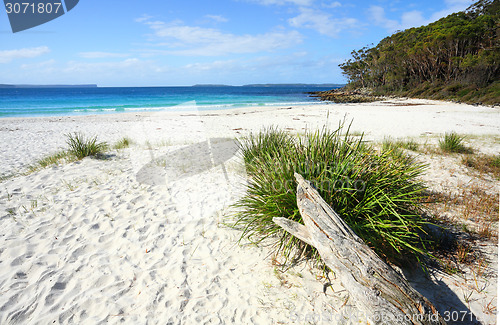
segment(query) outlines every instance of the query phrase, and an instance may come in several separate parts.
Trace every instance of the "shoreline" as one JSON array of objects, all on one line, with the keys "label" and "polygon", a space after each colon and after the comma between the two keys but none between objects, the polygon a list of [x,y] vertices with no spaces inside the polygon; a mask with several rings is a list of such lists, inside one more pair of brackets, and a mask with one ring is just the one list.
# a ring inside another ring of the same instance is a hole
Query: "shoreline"
[{"label": "shoreline", "polygon": [[393,107],[412,106],[449,106],[468,107],[472,109],[483,110],[500,110],[497,106],[474,104],[444,100],[418,98],[400,97],[396,97],[390,96],[376,101],[358,103],[356,102],[345,102],[341,103],[325,100],[319,100],[310,102],[292,103],[270,103],[261,105],[257,104],[251,104],[240,107],[235,107],[220,109],[204,109],[200,110],[194,109],[182,109],[174,110],[167,108],[163,108],[158,110],[130,111],[118,111],[107,113],[97,113],[89,112],[88,114],[62,115],[46,115],[24,116],[14,116],[0,117],[0,121],[32,119],[83,118],[90,117],[95,118],[103,116],[123,116],[142,115],[171,114],[175,115],[179,114],[197,112],[207,114],[212,114],[224,112],[232,113],[233,111],[238,112],[252,109],[265,111],[275,109],[284,109],[290,107],[294,108],[299,108],[311,106],[310,108],[328,106],[332,107],[355,106],[369,107],[372,106],[389,106]]},{"label": "shoreline", "polygon": [[308,85],[298,86],[288,85],[267,87],[267,86],[257,86],[227,87],[213,87],[209,86],[185,87],[122,87],[70,89],[42,88],[0,91],[3,102],[0,108],[0,116],[5,117],[49,116],[70,116],[104,114],[112,114],[124,112],[152,112],[168,110],[180,111],[185,110],[215,110],[236,107],[293,105],[313,104],[318,101],[307,95],[307,91],[330,89],[320,85]]},{"label": "shoreline", "polygon": [[257,107],[261,107],[270,108],[284,106],[307,106],[324,105],[324,102],[316,101],[304,101],[302,102],[285,102],[253,104],[214,104],[208,105],[196,104],[184,106],[183,105],[161,106],[153,108],[141,107],[123,109],[117,108],[95,109],[88,109],[88,111],[85,109],[67,114],[62,113],[53,115],[49,114],[38,114],[30,116],[18,115],[20,116],[0,116],[0,119],[14,119],[37,118],[48,118],[71,117],[98,116],[103,116],[119,114],[152,114],[168,112],[178,113],[187,112],[215,112],[236,109],[243,109]]},{"label": "shoreline", "polygon": [[[229,147],[220,155],[229,157],[223,165],[209,169],[197,168],[204,163],[196,145],[211,138],[239,138],[266,127],[275,126],[299,135],[306,130],[318,130],[325,126],[335,130],[344,119],[356,136],[364,132],[366,140],[378,143],[387,138],[414,138],[423,146],[435,147],[439,136],[451,131],[469,134],[468,142],[482,153],[500,153],[500,109],[423,100],[392,99],[368,104],[329,104],[309,106],[257,107],[239,109],[193,112],[127,113],[100,115],[0,119],[0,136],[4,141],[0,154],[1,174],[10,171],[21,171],[36,160],[65,147],[65,133],[81,132],[112,144],[126,136],[135,142],[127,149],[112,149],[105,160],[86,158],[80,161],[56,165],[25,175],[18,175],[0,182],[0,266],[3,271],[0,275],[0,323],[53,322],[140,322],[146,319],[151,322],[193,323],[224,322],[271,324],[280,323],[300,324],[308,319],[323,320],[352,317],[359,313],[338,282],[324,278],[320,270],[307,263],[299,263],[283,273],[279,268],[279,257],[269,256],[268,247],[237,243],[240,233],[225,226],[228,207],[238,199],[245,189],[246,176],[240,157]],[[464,266],[464,273],[451,275],[437,270],[426,276],[417,271],[404,273],[410,282],[442,312],[447,310],[471,312],[487,324],[494,324],[496,316],[488,307],[497,307],[498,245],[491,241],[479,241],[476,245],[488,263],[477,269],[477,265]],[[493,193],[499,193],[500,181],[477,176],[460,164],[460,157],[421,154],[431,165],[424,179],[431,189],[440,192],[487,184]],[[180,160],[178,173],[167,177],[164,183],[150,185],[147,174],[137,177],[146,164],[174,157]],[[471,230],[475,223],[465,220]],[[333,284],[324,292],[326,282]],[[474,280],[480,270],[482,275]]]}]

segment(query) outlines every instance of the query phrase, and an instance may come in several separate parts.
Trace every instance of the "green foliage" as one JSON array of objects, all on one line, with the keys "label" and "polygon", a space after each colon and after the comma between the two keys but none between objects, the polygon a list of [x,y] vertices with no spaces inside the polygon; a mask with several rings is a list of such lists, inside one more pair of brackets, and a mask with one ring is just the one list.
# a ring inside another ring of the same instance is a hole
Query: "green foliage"
[{"label": "green foliage", "polygon": [[425,222],[421,216],[419,202],[424,186],[417,178],[425,167],[406,157],[395,156],[386,151],[378,155],[375,150],[365,145],[361,138],[350,137],[349,132],[341,136],[340,129],[333,131],[325,130],[307,134],[303,137],[297,139],[280,130],[270,128],[256,135],[252,135],[241,143],[243,155],[249,177],[247,192],[236,204],[237,211],[233,226],[242,231],[242,237],[257,243],[265,239],[276,239],[276,250],[289,257],[291,253],[302,250],[315,251],[272,223],[272,217],[285,217],[302,223],[296,200],[296,184],[293,174],[297,172],[315,185],[321,195],[361,238],[381,256],[393,262],[403,263],[407,259],[425,254],[425,245],[419,234]]},{"label": "green foliage", "polygon": [[97,142],[97,136],[87,138],[81,133],[76,132],[74,133],[66,134],[66,143],[68,144],[69,148],[68,152],[73,155],[78,159],[82,159],[88,156],[96,156],[102,154],[106,150],[108,146],[105,142]]},{"label": "green foliage", "polygon": [[382,149],[387,151],[390,150],[404,149],[414,151],[418,151],[419,147],[419,145],[416,141],[411,139],[405,140],[397,140],[395,141],[389,138],[385,138],[382,144]]},{"label": "green foliage", "polygon": [[472,149],[471,149],[467,147],[463,144],[463,141],[465,137],[461,136],[454,132],[450,132],[452,133],[446,133],[444,137],[445,138],[440,139],[439,142],[439,146],[444,152],[453,153],[472,153]]},{"label": "green foliage", "polygon": [[[456,92],[473,84],[472,92],[476,92],[498,80],[500,76],[500,12],[494,9],[499,7],[499,0],[483,0],[473,5],[467,11],[455,13],[428,25],[399,32],[384,39],[376,46],[372,48],[365,48],[351,53],[353,58],[340,65],[343,73],[354,87],[369,87],[392,91],[411,92],[422,83],[440,84],[453,84],[438,95],[444,98],[460,98]],[[490,93],[485,100],[489,103],[500,103],[500,93],[496,92],[496,98],[490,98],[494,93]],[[479,97],[473,94],[472,99]]]},{"label": "green foliage", "polygon": [[380,92],[379,95],[389,92],[392,94],[405,97],[428,98],[443,100],[456,100],[476,104],[476,103],[489,104],[498,104],[500,101],[500,81],[496,81],[485,87],[479,88],[473,84],[458,83],[458,87],[451,83],[445,84],[444,82],[437,81],[432,83],[428,82],[423,82],[408,90],[398,91],[393,91],[387,90],[384,92]]},{"label": "green foliage", "polygon": [[495,168],[500,169],[500,155],[495,155],[497,156],[493,156],[490,161],[490,165]]},{"label": "green foliage", "polygon": [[127,137],[123,137],[123,138],[119,140],[119,141],[114,144],[113,148],[116,149],[122,149],[127,148],[132,144],[132,140],[131,139]]},{"label": "green foliage", "polygon": [[242,142],[240,142],[240,146],[244,154],[243,156],[245,164],[249,172],[253,172],[252,168],[254,167],[254,160],[258,159],[265,153],[270,154],[269,158],[274,159],[282,150],[289,151],[293,146],[293,142],[287,132],[278,129],[274,127],[270,127],[256,135],[252,135]]},{"label": "green foliage", "polygon": [[37,161],[36,164],[29,167],[29,171],[32,172],[36,171],[42,168],[45,168],[52,165],[61,163],[65,161],[69,161],[72,160],[72,156],[69,152],[65,151],[60,151],[45,157]]}]

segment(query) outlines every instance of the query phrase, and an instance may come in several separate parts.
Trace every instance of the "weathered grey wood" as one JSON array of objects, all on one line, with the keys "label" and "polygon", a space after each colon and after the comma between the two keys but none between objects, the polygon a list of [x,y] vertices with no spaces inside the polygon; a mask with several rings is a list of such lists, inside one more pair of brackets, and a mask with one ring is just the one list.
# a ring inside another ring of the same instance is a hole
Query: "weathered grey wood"
[{"label": "weathered grey wood", "polygon": [[300,175],[294,174],[298,183],[297,196],[298,207],[305,225],[300,224],[285,218],[273,218],[274,222],[293,235],[316,248],[327,266],[331,268],[355,302],[358,309],[363,312],[370,323],[377,324],[446,324],[433,305],[424,297],[409,285],[407,281],[365,244],[321,197],[308,181],[304,180]]}]

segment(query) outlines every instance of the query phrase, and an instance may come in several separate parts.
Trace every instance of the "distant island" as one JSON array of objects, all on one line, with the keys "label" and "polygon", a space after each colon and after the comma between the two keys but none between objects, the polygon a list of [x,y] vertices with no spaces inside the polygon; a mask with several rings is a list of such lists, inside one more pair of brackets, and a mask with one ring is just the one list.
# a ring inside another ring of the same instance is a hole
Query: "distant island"
[{"label": "distant island", "polygon": [[40,85],[20,84],[0,84],[0,88],[98,88],[97,84],[91,84],[71,85]]},{"label": "distant island", "polygon": [[[453,14],[425,26],[404,30],[385,38],[373,48],[366,47],[351,53],[353,58],[339,65],[350,83],[340,92],[345,93],[354,91],[363,92],[370,91],[372,96],[383,95],[456,101],[477,104],[500,105],[500,0],[482,0],[470,6],[467,10]],[[319,97],[331,96],[334,91],[331,93],[319,94]]]}]

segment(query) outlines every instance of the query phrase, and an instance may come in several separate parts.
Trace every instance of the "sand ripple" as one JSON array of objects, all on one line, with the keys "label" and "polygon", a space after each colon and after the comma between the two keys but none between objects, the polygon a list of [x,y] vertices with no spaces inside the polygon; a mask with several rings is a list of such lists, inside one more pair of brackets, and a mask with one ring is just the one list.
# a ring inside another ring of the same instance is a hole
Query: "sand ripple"
[{"label": "sand ripple", "polygon": [[[315,281],[312,274],[296,276],[294,290],[282,288],[264,250],[253,247],[241,247],[236,244],[238,233],[222,225],[220,211],[235,200],[241,188],[241,175],[229,173],[228,180],[220,167],[161,186],[144,185],[137,182],[133,165],[127,157],[117,157],[104,161],[86,159],[81,162],[44,170],[28,176],[21,176],[2,183],[0,254],[0,268],[4,270],[0,276],[0,323],[99,323],[110,322],[145,323],[146,321],[173,324],[273,323],[279,318],[286,319],[291,308],[299,305],[302,312],[311,311],[320,301],[312,302],[300,284],[306,280]],[[269,305],[288,305],[288,309],[270,310]],[[317,282],[316,291],[321,292],[321,284]]]}]

